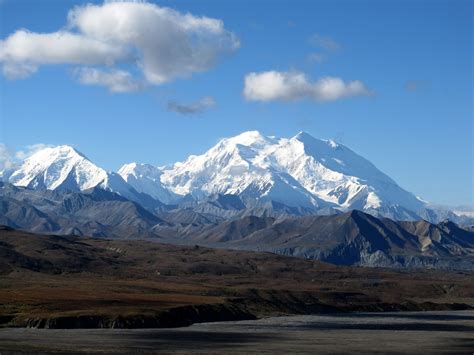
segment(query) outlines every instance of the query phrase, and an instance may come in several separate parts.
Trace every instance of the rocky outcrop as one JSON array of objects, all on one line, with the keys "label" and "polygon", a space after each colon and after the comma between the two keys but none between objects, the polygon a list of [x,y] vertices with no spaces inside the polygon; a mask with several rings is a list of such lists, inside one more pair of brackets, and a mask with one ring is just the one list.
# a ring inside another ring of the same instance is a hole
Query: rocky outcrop
[{"label": "rocky outcrop", "polygon": [[32,328],[57,329],[92,328],[124,328],[128,329],[143,328],[168,328],[188,326],[194,323],[224,321],[247,320],[256,319],[256,316],[248,312],[242,307],[230,303],[228,304],[202,305],[195,305],[172,308],[154,315],[146,314],[140,314],[124,316],[96,315],[60,316],[29,318],[18,323],[17,326],[24,326]]},{"label": "rocky outcrop", "polygon": [[470,305],[456,303],[452,304],[427,302],[417,303],[413,302],[393,303],[375,302],[377,303],[358,304],[342,303],[337,306],[328,305],[317,301],[307,303],[307,299],[292,297],[290,302],[285,296],[279,298],[277,293],[268,298],[258,297],[233,301],[225,304],[184,306],[173,308],[155,315],[141,314],[125,316],[120,315],[116,316],[87,315],[40,317],[30,318],[20,321],[13,318],[3,319],[6,324],[23,327],[47,329],[70,329],[103,328],[135,329],[144,328],[169,328],[190,326],[195,323],[246,320],[253,320],[262,316],[288,314],[313,314],[347,312],[383,312],[406,311],[462,310],[473,309]]}]

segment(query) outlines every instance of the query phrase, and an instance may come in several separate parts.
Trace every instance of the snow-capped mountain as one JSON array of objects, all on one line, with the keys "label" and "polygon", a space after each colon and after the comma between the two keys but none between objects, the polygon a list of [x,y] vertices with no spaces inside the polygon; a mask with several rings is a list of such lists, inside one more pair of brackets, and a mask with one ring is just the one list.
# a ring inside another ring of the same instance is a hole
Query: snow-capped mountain
[{"label": "snow-capped mountain", "polygon": [[395,213],[400,213],[404,209],[410,211],[417,211],[424,207],[425,203],[415,196],[398,186],[395,181],[379,170],[370,162],[343,145],[330,140],[326,141],[315,138],[303,132],[290,139],[280,139],[271,154],[263,160],[273,161],[276,169],[286,171],[313,194],[326,201],[334,203],[345,210],[357,209],[366,211],[391,210]]},{"label": "snow-capped mountain", "polygon": [[118,173],[108,172],[92,163],[89,159],[72,147],[64,146],[43,149],[26,159],[17,170],[4,175],[5,180],[15,185],[38,189],[83,191],[95,187],[103,188],[140,203],[152,210],[162,203],[190,206],[190,201],[207,201],[216,195],[237,196],[247,208],[275,206],[275,203],[293,208],[301,208],[305,211],[322,211],[359,209],[375,215],[390,217],[396,219],[437,219],[426,213],[427,203],[403,189],[371,163],[345,146],[330,140],[319,140],[303,132],[291,138],[280,138],[265,136],[256,131],[248,131],[233,137],[223,139],[202,155],[192,155],[182,162],[178,162],[167,168],[160,168],[147,164],[125,164]]},{"label": "snow-capped mountain", "polygon": [[37,189],[83,191],[94,187],[98,187],[115,192],[129,199],[135,200],[137,192],[128,184],[127,184],[119,174],[112,172],[108,172],[92,163],[87,157],[72,147],[65,145],[50,147],[42,149],[29,157],[22,163],[20,167],[9,174],[8,181],[14,185]]},{"label": "snow-capped mountain", "polygon": [[178,197],[172,192],[164,187],[161,183],[162,170],[150,164],[130,163],[122,166],[118,172],[119,175],[138,192],[145,193],[158,200],[164,203],[170,203]]},{"label": "snow-capped mountain", "polygon": [[280,202],[290,206],[317,207],[326,207],[328,204],[309,192],[285,170],[275,169],[272,165],[262,161],[263,157],[268,155],[278,141],[271,137],[265,137],[257,132],[246,132],[234,137],[222,140],[203,155],[197,156],[191,156],[184,162],[175,164],[172,169],[164,170],[161,181],[168,189],[179,195],[191,195],[196,199],[200,199],[210,195],[217,194],[235,195],[239,196],[249,205],[261,202],[274,201]]},{"label": "snow-capped mountain", "polygon": [[390,178],[379,170],[371,163],[348,148],[335,142],[317,139],[303,132],[289,139],[285,138],[266,137],[255,131],[249,131],[234,137],[224,139],[202,155],[189,157],[186,161],[177,163],[170,169],[164,170],[161,176],[161,183],[177,195],[191,195],[197,199],[216,193],[238,195],[245,201],[277,201],[290,206],[315,207],[313,208],[334,207],[344,210],[357,209],[399,217],[408,217],[424,207],[424,202],[400,187]]}]

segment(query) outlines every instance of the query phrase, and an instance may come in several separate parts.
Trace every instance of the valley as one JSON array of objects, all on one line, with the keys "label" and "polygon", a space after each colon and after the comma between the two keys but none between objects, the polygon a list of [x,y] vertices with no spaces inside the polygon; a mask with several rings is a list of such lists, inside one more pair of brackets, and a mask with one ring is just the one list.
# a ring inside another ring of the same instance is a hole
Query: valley
[{"label": "valley", "polygon": [[28,234],[3,227],[0,233],[0,319],[3,327],[73,328],[146,328],[187,326],[194,323],[258,318],[277,315],[350,312],[456,310],[470,309],[474,303],[473,273],[465,271],[405,270],[337,266],[316,261],[271,254],[208,248],[195,246],[179,246],[139,240],[113,240]]}]

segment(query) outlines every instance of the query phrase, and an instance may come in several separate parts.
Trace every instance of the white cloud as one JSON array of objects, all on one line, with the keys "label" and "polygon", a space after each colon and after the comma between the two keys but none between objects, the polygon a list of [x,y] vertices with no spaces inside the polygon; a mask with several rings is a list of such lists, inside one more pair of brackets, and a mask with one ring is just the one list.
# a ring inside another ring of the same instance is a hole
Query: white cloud
[{"label": "white cloud", "polygon": [[211,97],[204,97],[199,100],[195,102],[187,104],[179,103],[175,101],[169,101],[167,107],[168,111],[171,111],[182,114],[194,114],[201,113],[210,108],[214,107],[216,104],[215,100]]},{"label": "white cloud", "polygon": [[94,68],[84,67],[82,68],[78,68],[74,71],[74,75],[81,84],[88,85],[103,86],[108,88],[110,92],[116,93],[133,92],[144,88],[145,84],[135,79],[130,73],[126,71],[113,69],[104,71]]},{"label": "white cloud", "polygon": [[35,72],[40,65],[51,64],[72,64],[101,65],[112,64],[118,60],[123,60],[127,55],[127,49],[117,45],[109,44],[99,40],[72,33],[62,31],[48,34],[39,34],[23,30],[19,30],[0,43],[0,60],[3,64],[3,71],[6,76],[12,78],[23,78]]},{"label": "white cloud", "polygon": [[235,50],[240,46],[238,38],[232,33],[225,29],[222,20],[188,14],[183,14],[169,8],[161,7],[147,2],[129,1],[108,1],[101,5],[90,4],[73,8],[68,15],[68,22],[65,30],[43,34],[20,30],[0,42],[0,61],[5,75],[11,78],[21,78],[33,74],[41,65],[54,64],[75,64],[91,66],[96,65],[112,67],[116,64],[136,65],[148,82],[156,85],[211,68],[220,56]]},{"label": "white cloud", "polygon": [[26,63],[19,63],[7,62],[3,64],[2,69],[4,76],[10,79],[22,79],[26,78],[36,72],[38,69],[37,65],[34,65]]},{"label": "white cloud", "polygon": [[29,145],[27,146],[23,149],[16,152],[15,151],[14,160],[17,161],[21,161],[26,159],[37,152],[42,150],[46,148],[53,147],[53,145],[39,143],[37,144]]},{"label": "white cloud", "polygon": [[243,93],[245,98],[252,101],[292,101],[304,99],[311,99],[317,101],[332,101],[353,96],[369,96],[374,94],[360,81],[356,81],[344,82],[342,79],[334,77],[324,77],[312,83],[303,72],[289,72],[267,71],[268,72],[250,73],[245,76]]},{"label": "white cloud", "polygon": [[0,144],[0,177],[3,170],[12,168],[14,165],[14,158],[10,151],[5,144],[1,143]]},{"label": "white cloud", "polygon": [[327,51],[334,52],[336,52],[340,50],[342,46],[332,38],[318,34],[313,34],[310,38],[309,40],[310,44],[318,48],[323,49]]},{"label": "white cloud", "polygon": [[16,167],[24,160],[33,154],[47,147],[52,147],[49,145],[43,144],[39,144],[29,145],[24,148],[13,153],[4,143],[0,143],[0,178],[5,177],[4,173],[7,172],[8,174],[8,170]]}]

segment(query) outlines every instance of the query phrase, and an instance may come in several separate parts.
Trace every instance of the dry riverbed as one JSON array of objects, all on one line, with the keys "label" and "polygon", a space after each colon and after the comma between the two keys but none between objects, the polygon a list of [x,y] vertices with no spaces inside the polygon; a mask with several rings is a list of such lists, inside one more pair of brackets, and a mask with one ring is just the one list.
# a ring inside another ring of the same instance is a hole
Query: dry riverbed
[{"label": "dry riverbed", "polygon": [[195,324],[189,327],[169,329],[76,329],[66,330],[11,328],[0,329],[0,353],[72,352],[79,353],[167,353],[171,352],[186,353],[328,353],[413,353],[421,354],[434,353],[460,353],[471,354],[474,350],[474,311],[444,311],[435,312],[364,313],[275,317],[251,321],[243,321]]}]

